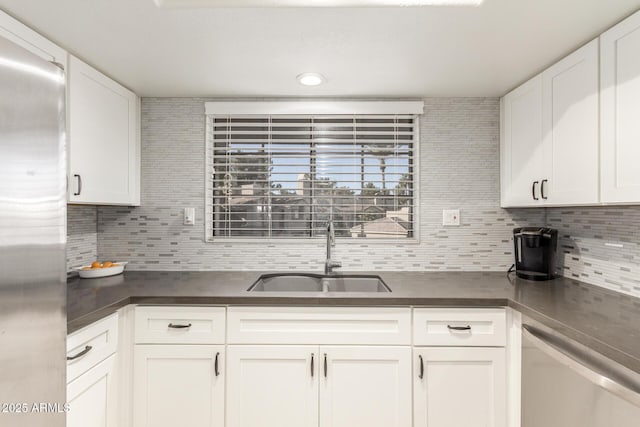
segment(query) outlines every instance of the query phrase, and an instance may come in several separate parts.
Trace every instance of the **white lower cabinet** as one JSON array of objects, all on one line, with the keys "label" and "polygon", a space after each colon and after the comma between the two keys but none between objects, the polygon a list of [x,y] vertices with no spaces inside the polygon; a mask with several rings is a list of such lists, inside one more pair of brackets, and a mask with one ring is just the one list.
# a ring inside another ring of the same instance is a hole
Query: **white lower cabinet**
[{"label": "white lower cabinet", "polygon": [[227,427],[351,427],[356,426],[379,427],[405,427],[411,425],[411,351],[409,347],[355,346],[289,346],[278,345],[274,346],[228,346],[227,409]]},{"label": "white lower cabinet", "polygon": [[409,309],[362,308],[362,319],[357,308],[315,308],[306,311],[300,308],[231,307],[226,309],[219,307],[178,308],[137,307],[133,344],[133,405],[131,423],[120,427],[484,427],[507,427],[506,316],[504,309],[447,309],[419,308]]},{"label": "white lower cabinet", "polygon": [[224,346],[202,345],[136,345],[134,352],[134,384],[133,427],[224,427]]},{"label": "white lower cabinet", "polygon": [[227,366],[227,427],[318,427],[318,377],[320,373],[319,352],[318,346],[278,346],[229,346]]},{"label": "white lower cabinet", "polygon": [[427,347],[414,349],[414,427],[507,427],[507,405],[506,352],[505,348],[461,347]]},{"label": "white lower cabinet", "polygon": [[67,400],[70,409],[67,415],[67,427],[117,427],[117,414],[114,396],[115,384],[114,372],[116,355],[112,355],[78,377],[67,385]]},{"label": "white lower cabinet", "polygon": [[403,427],[411,425],[411,349],[406,347],[361,346],[321,346],[322,366],[320,392],[320,427],[352,427],[356,426],[379,427]]},{"label": "white lower cabinet", "polygon": [[70,334],[67,338],[67,401],[69,405],[66,427],[118,427],[118,420],[117,389],[118,385],[116,363],[118,355],[118,315],[114,314]]}]

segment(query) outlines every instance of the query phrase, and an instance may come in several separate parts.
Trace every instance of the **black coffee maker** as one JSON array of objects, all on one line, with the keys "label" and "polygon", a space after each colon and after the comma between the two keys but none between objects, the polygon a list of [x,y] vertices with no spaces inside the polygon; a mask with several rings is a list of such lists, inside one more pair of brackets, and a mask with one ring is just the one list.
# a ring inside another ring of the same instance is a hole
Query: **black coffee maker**
[{"label": "black coffee maker", "polygon": [[554,277],[557,246],[557,237],[558,233],[556,229],[535,227],[524,227],[513,229],[514,241],[515,267],[517,276],[524,279],[540,281],[553,279]]}]

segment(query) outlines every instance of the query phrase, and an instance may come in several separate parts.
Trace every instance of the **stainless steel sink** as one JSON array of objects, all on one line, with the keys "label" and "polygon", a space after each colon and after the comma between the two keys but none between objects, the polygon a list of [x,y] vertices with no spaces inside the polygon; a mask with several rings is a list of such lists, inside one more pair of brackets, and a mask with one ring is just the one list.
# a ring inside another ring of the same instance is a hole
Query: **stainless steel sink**
[{"label": "stainless steel sink", "polygon": [[370,292],[391,292],[391,290],[379,276],[371,275],[332,275],[310,274],[287,273],[264,274],[247,290],[250,292]]}]

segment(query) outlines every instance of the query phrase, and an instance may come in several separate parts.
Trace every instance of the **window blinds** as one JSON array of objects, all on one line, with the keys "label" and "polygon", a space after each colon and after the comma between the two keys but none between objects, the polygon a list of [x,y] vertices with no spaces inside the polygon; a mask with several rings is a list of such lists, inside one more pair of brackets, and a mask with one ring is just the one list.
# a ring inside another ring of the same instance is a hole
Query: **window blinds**
[{"label": "window blinds", "polygon": [[326,222],[331,219],[335,224],[337,237],[366,238],[412,238],[414,234],[414,192],[415,184],[414,163],[416,120],[414,115],[262,115],[210,115],[208,125],[208,147],[207,156],[209,188],[207,209],[209,238],[309,238],[324,234]]}]

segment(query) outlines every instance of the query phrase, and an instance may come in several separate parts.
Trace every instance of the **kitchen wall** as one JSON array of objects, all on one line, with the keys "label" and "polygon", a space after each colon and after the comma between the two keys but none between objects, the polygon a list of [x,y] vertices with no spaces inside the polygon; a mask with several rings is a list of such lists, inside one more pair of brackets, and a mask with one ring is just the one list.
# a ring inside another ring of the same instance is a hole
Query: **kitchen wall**
[{"label": "kitchen wall", "polygon": [[[499,208],[499,100],[495,98],[438,98],[425,100],[425,113],[420,119],[421,155],[420,218],[420,243],[382,244],[378,242],[338,243],[335,254],[347,270],[506,270],[512,262],[511,230],[514,226],[545,223],[545,210],[503,210]],[[204,170],[205,134],[204,99],[145,98],[142,102],[142,206],[137,208],[98,207],[98,251],[102,259],[128,260],[132,270],[222,270],[237,269],[272,270],[321,270],[325,254],[324,241],[289,243],[204,243]],[[442,227],[442,209],[461,209],[461,227]],[[196,207],[196,226],[182,226],[183,207]]]},{"label": "kitchen wall", "polygon": [[625,207],[547,208],[547,222],[549,226],[559,230],[558,250],[561,254],[558,267],[564,276],[578,279],[582,281],[640,297],[640,206],[626,206]]},{"label": "kitchen wall", "polygon": [[[348,270],[505,270],[512,262],[511,228],[518,225],[547,225],[559,229],[559,272],[566,276],[640,297],[640,207],[523,209],[505,210],[499,208],[498,176],[499,102],[494,98],[425,99],[425,113],[420,120],[421,146],[420,243],[403,245],[355,244],[338,243],[336,254]],[[208,269],[321,270],[324,253],[324,242],[291,244],[219,243],[204,243],[203,205],[204,201],[204,99],[164,99],[146,98],[142,103],[142,208],[68,206],[68,267],[89,263],[97,258],[131,261],[130,270],[201,270]],[[461,227],[442,227],[441,209],[461,208]],[[197,207],[197,226],[182,226],[182,207]]]},{"label": "kitchen wall", "polygon": [[67,271],[71,271],[72,268],[83,265],[89,264],[97,259],[97,208],[93,206],[67,205]]}]

